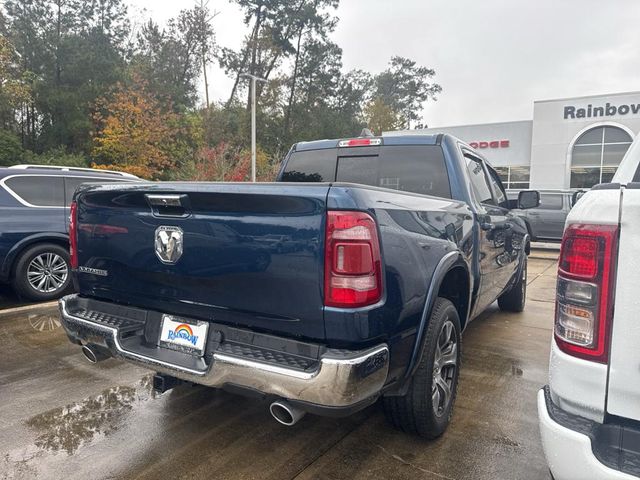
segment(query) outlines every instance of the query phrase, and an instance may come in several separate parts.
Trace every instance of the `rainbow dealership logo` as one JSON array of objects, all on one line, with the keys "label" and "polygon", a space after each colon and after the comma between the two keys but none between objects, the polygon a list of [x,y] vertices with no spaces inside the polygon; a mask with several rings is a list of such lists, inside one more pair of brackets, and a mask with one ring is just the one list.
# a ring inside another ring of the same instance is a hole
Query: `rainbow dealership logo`
[{"label": "rainbow dealership logo", "polygon": [[172,331],[168,331],[168,339],[174,341],[172,340],[180,339],[185,340],[191,343],[195,346],[197,343],[199,337],[193,334],[193,329],[187,324],[180,324]]}]

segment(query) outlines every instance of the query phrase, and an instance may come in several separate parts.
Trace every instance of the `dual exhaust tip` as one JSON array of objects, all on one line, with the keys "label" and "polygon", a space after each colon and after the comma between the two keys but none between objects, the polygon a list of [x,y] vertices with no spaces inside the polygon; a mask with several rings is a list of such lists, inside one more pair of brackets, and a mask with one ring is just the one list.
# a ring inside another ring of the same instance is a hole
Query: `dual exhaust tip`
[{"label": "dual exhaust tip", "polygon": [[103,347],[93,344],[87,344],[82,347],[82,352],[85,357],[89,362],[94,364],[107,359],[112,356],[109,350]]},{"label": "dual exhaust tip", "polygon": [[270,412],[274,419],[280,423],[287,426],[293,426],[304,416],[306,412],[293,406],[285,400],[278,400],[270,404]]},{"label": "dual exhaust tip", "polygon": [[[285,400],[277,400],[270,404],[269,410],[274,419],[285,426],[294,426],[299,420],[303,418],[306,412],[298,408],[293,406]],[[109,350],[101,346],[93,344],[87,344],[82,346],[82,353],[89,362],[94,364],[107,359],[112,356]],[[164,391],[168,390],[168,388],[161,390]]]}]

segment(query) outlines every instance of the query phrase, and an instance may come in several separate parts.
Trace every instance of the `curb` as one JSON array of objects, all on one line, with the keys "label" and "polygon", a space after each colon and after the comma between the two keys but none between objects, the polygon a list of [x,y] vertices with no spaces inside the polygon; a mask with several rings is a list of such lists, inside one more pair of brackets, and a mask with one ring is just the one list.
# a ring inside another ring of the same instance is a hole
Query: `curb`
[{"label": "curb", "polygon": [[42,303],[37,304],[11,308],[2,310],[0,310],[0,318],[6,315],[8,315],[37,310],[48,308],[52,307],[57,306],[57,300],[48,302]]}]

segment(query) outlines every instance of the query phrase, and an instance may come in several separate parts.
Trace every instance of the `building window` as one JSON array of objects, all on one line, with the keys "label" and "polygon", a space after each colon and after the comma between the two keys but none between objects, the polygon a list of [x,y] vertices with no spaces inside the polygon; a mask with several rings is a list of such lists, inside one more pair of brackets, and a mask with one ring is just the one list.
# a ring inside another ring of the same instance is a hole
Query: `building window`
[{"label": "building window", "polygon": [[588,130],[579,137],[575,143],[572,151],[570,188],[590,188],[597,184],[610,182],[627,150],[632,142],[632,137],[621,128],[609,126],[601,126]]},{"label": "building window", "polygon": [[503,184],[506,189],[528,189],[530,186],[530,166],[510,166],[506,167],[493,167],[499,175]]}]

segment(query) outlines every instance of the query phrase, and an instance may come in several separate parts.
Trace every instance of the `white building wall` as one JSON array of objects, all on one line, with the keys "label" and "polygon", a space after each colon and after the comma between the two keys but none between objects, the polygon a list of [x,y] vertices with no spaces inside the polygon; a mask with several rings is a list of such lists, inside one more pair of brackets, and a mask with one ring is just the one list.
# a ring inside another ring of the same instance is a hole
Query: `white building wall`
[{"label": "white building wall", "polygon": [[[602,125],[612,125],[624,129],[634,138],[640,131],[640,92],[539,101],[534,102],[534,107],[531,158],[531,187],[541,189],[562,189],[570,187],[571,152],[575,141],[585,130]],[[604,110],[604,115],[600,116],[600,111],[594,111],[599,107]]]},{"label": "white building wall", "polygon": [[[530,166],[532,135],[532,120],[519,121],[460,126],[391,132],[385,132],[382,136],[417,134],[447,133],[455,136],[467,143],[478,143],[477,150],[494,166]],[[501,142],[508,141],[508,148]]]}]

